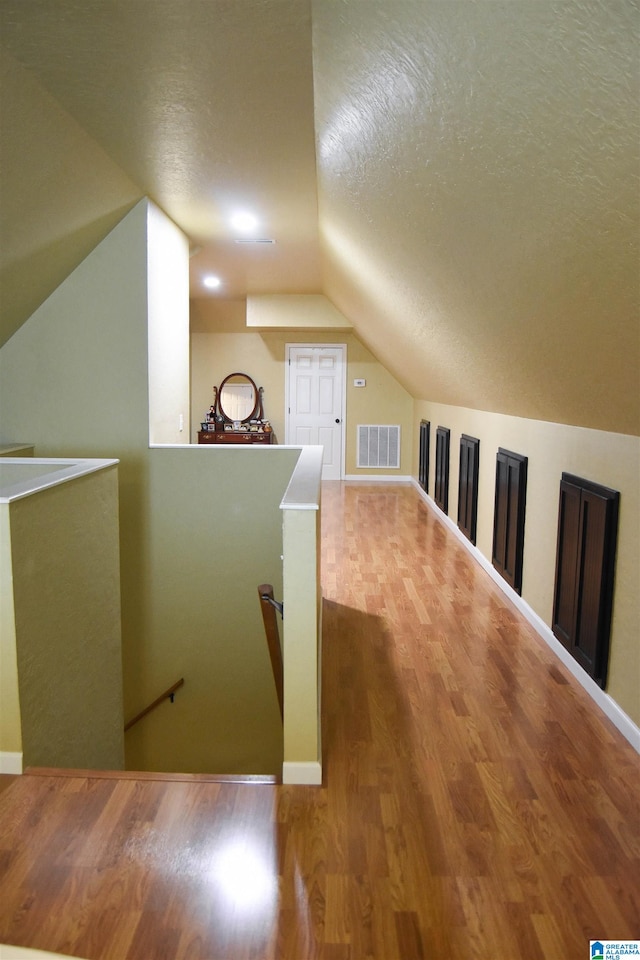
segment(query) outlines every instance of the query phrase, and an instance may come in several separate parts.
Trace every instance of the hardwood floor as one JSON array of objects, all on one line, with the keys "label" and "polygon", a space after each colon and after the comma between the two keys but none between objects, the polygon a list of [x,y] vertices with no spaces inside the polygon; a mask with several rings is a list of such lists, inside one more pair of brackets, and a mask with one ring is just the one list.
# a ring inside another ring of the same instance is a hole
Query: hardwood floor
[{"label": "hardwood floor", "polygon": [[640,936],[640,796],[637,755],[410,486],[328,483],[323,489],[324,689],[324,786],[320,788],[228,783],[148,781],[24,775],[0,792],[0,940],[100,960],[263,960],[431,960],[588,960],[589,939],[629,939]]}]

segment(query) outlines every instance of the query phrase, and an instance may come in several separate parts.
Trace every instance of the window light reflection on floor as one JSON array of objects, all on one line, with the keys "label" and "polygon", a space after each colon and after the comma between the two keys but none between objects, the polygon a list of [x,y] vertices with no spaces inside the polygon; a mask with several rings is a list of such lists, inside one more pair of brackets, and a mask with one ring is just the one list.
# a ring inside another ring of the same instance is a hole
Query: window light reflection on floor
[{"label": "window light reflection on floor", "polygon": [[278,880],[273,860],[264,849],[264,844],[251,845],[251,841],[245,839],[229,841],[213,854],[210,875],[218,890],[229,906],[241,911],[272,907],[278,895]]}]

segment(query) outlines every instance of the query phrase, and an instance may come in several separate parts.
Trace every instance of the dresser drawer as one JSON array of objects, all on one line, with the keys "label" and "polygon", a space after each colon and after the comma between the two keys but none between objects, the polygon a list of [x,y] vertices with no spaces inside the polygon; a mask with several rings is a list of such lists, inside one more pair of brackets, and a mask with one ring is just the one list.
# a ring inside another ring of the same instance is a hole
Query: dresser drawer
[{"label": "dresser drawer", "polygon": [[217,432],[200,431],[198,434],[198,444],[231,444],[235,445],[252,444],[271,444],[272,432],[231,431]]}]

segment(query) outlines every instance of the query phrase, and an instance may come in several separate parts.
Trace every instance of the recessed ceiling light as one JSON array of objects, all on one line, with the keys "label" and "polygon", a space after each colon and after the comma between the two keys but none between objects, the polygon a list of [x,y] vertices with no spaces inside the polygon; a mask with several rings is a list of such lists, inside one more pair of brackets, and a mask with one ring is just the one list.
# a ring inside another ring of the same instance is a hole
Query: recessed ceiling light
[{"label": "recessed ceiling light", "polygon": [[236,230],[242,233],[249,233],[254,232],[258,225],[258,220],[256,216],[246,211],[240,211],[233,215],[230,221],[232,227]]},{"label": "recessed ceiling light", "polygon": [[203,278],[203,285],[209,289],[216,289],[220,287],[222,282],[220,278],[216,276],[212,275],[208,275]]}]

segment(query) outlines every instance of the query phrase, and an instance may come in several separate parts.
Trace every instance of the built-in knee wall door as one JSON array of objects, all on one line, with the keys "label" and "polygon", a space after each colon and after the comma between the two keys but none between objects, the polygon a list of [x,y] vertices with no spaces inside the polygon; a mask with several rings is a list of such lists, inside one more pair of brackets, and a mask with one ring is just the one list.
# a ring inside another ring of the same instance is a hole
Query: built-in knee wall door
[{"label": "built-in knee wall door", "polygon": [[429,463],[430,457],[430,421],[421,420],[420,424],[419,443],[419,472],[418,481],[423,490],[428,494]]},{"label": "built-in knee wall door", "polygon": [[496,481],[492,561],[495,568],[517,592],[521,594],[525,520],[527,471],[528,458],[499,447],[496,464]]},{"label": "built-in knee wall door", "polygon": [[475,546],[476,540],[478,489],[479,461],[479,439],[462,434],[460,442],[460,459],[459,482],[458,511],[458,527]]},{"label": "built-in knee wall door", "polygon": [[448,510],[449,470],[450,444],[450,429],[438,425],[436,433],[436,455],[434,499],[436,503],[446,515]]},{"label": "built-in knee wall door", "polygon": [[555,635],[601,688],[606,685],[613,592],[619,501],[619,492],[563,472],[560,487],[556,572],[552,628]]}]

